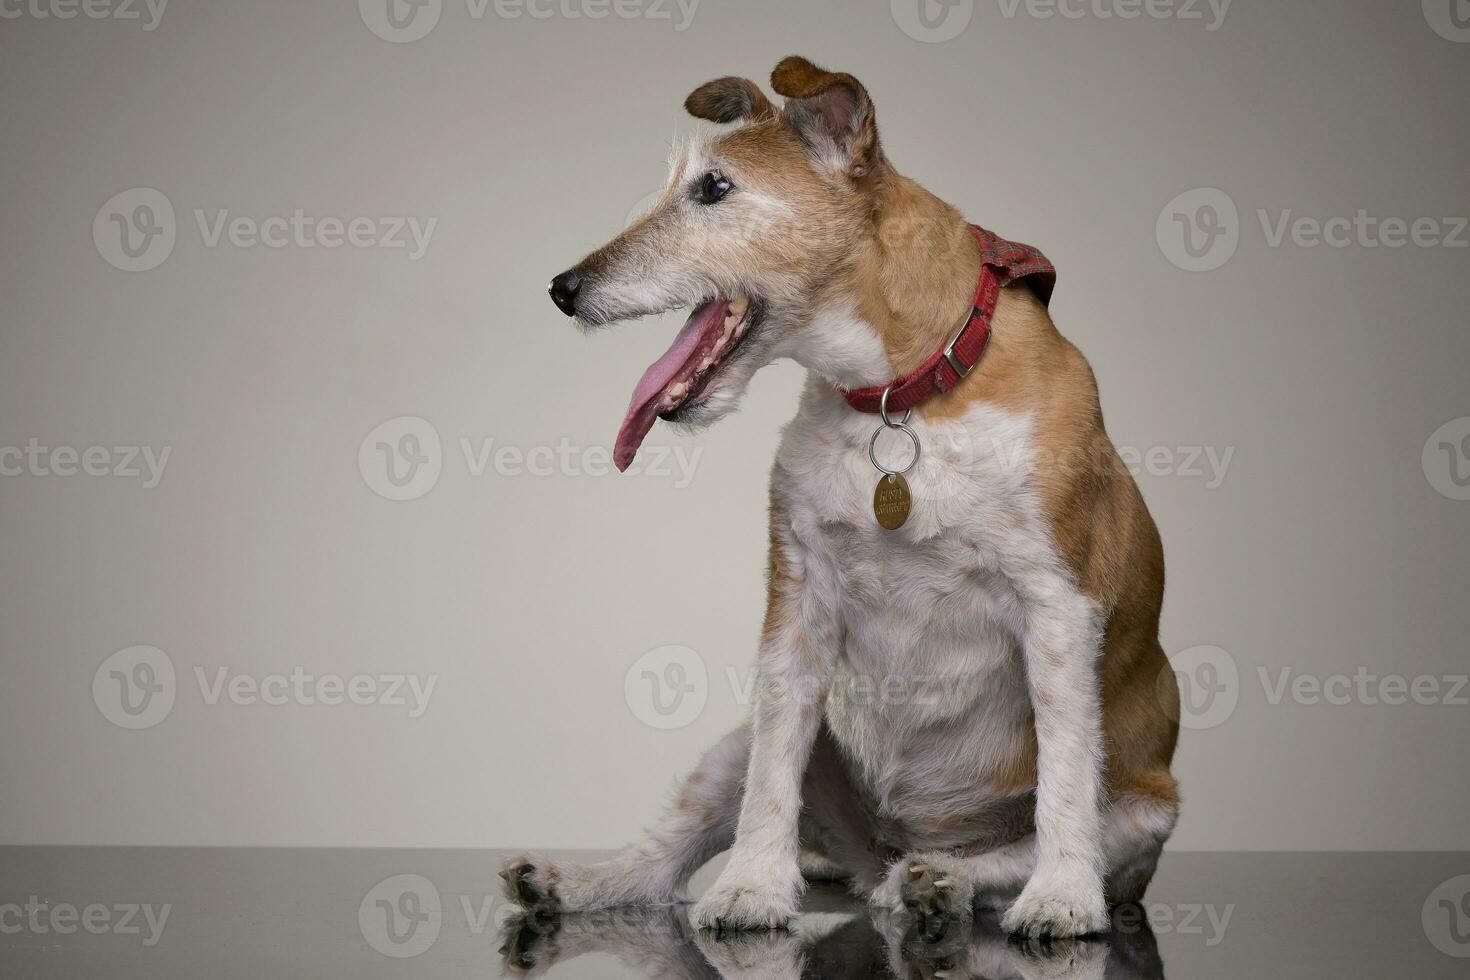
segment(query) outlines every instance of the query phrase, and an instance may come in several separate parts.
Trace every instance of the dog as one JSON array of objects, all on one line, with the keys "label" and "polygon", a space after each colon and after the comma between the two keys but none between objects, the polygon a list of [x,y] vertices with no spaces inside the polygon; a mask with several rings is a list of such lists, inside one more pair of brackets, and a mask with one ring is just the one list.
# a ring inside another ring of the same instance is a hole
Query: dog
[{"label": "dog", "polygon": [[689,322],[637,385],[613,453],[622,470],[657,419],[704,427],[734,410],[759,367],[789,357],[809,371],[797,414],[785,429],[771,476],[769,584],[751,720],[709,750],[651,834],[603,863],[575,864],[523,854],[501,870],[509,898],[530,909],[571,911],[680,902],[691,874],[726,849],[728,864],[690,913],[696,926],[735,930],[782,927],[793,918],[807,877],[838,874],[879,910],[961,920],[982,904],[1002,910],[1001,927],[1018,937],[1076,937],[1107,931],[1110,905],[1140,900],[1178,818],[1179,792],[1170,768],[1178,732],[1178,689],[1157,637],[1163,589],[1163,547],[1140,493],[1105,433],[1092,369],[1049,319],[1050,265],[1033,250],[996,239],[894,168],[880,144],[873,102],[858,79],[791,56],[771,73],[779,109],[752,80],[727,76],[698,87],[684,102],[691,115],[722,125],[676,150],[667,187],[648,214],[551,282],[552,301],[584,329],[691,306]]}]

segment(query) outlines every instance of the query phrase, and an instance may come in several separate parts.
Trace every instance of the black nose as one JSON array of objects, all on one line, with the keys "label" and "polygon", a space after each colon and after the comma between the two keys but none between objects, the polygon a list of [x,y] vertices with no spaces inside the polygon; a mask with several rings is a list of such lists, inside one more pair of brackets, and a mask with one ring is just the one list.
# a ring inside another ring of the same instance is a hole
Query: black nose
[{"label": "black nose", "polygon": [[566,315],[570,317],[576,314],[576,298],[582,282],[582,275],[573,268],[560,274],[551,281],[548,291],[555,305]]}]

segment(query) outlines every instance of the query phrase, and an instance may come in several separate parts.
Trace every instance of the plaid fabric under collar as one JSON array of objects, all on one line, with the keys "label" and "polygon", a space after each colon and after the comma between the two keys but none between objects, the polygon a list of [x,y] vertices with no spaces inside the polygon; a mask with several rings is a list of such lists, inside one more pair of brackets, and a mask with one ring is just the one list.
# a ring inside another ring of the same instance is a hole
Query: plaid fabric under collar
[{"label": "plaid fabric under collar", "polygon": [[1048,303],[1056,282],[1056,270],[1050,261],[1038,250],[1031,246],[1002,239],[977,225],[971,225],[980,244],[982,263],[996,268],[1000,274],[1000,285],[1004,286],[1019,279],[1025,279],[1044,304]]}]

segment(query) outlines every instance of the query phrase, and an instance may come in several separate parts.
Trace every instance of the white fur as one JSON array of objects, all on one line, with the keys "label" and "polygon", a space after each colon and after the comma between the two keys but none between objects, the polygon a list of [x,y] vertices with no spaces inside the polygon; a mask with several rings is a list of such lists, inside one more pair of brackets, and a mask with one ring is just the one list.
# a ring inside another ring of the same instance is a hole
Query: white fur
[{"label": "white fur", "polygon": [[779,339],[771,352],[773,358],[788,357],[802,364],[822,364],[821,374],[835,384],[851,388],[865,387],[885,379],[889,370],[886,352],[880,339],[868,324],[857,316],[855,301],[848,301],[818,309],[807,323]]}]

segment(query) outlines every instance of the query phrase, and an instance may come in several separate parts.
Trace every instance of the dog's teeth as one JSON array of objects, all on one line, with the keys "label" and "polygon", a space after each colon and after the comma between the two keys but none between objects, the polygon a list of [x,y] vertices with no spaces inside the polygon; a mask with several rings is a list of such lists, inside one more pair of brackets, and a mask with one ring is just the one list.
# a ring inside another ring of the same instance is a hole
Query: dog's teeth
[{"label": "dog's teeth", "polygon": [[743,295],[739,295],[730,300],[729,305],[729,312],[737,318],[742,315],[748,307],[749,301],[748,297]]},{"label": "dog's teeth", "polygon": [[681,398],[688,390],[688,383],[680,382],[668,389],[667,395],[674,399]]}]

